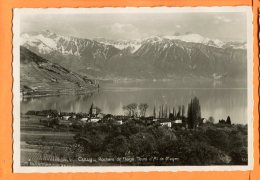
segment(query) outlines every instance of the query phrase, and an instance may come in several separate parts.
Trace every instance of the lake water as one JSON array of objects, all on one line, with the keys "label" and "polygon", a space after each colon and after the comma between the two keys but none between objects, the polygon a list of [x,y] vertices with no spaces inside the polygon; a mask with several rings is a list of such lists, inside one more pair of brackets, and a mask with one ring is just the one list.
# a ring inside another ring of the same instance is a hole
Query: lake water
[{"label": "lake water", "polygon": [[88,112],[92,103],[101,108],[103,113],[120,114],[124,114],[122,107],[125,105],[132,103],[147,103],[149,106],[147,110],[147,115],[152,115],[154,106],[158,107],[160,105],[168,106],[171,110],[173,106],[177,109],[179,105],[184,105],[187,113],[187,105],[194,96],[198,96],[200,103],[202,117],[208,118],[210,116],[214,117],[216,123],[220,119],[225,119],[230,115],[232,123],[247,124],[247,93],[246,82],[230,81],[226,81],[222,82],[218,81],[179,81],[138,81],[128,82],[104,83],[100,85],[101,88],[96,92],[86,95],[65,95],[48,97],[34,98],[30,98],[21,100],[21,112],[24,113],[30,110],[35,110],[54,109],[66,112]]}]

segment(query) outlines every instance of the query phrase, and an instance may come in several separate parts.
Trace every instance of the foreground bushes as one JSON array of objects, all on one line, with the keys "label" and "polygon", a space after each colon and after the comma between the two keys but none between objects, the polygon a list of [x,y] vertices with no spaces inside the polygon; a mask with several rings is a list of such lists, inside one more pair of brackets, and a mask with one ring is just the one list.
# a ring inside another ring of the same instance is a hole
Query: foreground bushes
[{"label": "foreground bushes", "polygon": [[[214,165],[237,164],[247,164],[247,127],[240,125],[220,125],[222,126],[211,124],[204,125],[194,130],[184,130],[180,129],[176,130],[166,127],[156,125],[146,126],[133,121],[129,121],[122,125],[111,124],[101,123],[103,124],[93,123],[88,123],[75,138],[76,142],[84,149],[78,156],[91,157],[132,157],[137,160],[140,157],[147,159],[146,163],[152,162],[152,164],[159,165],[163,165],[163,163],[154,159],[176,158],[175,165]],[[139,163],[138,160],[131,163],[135,165]]]}]

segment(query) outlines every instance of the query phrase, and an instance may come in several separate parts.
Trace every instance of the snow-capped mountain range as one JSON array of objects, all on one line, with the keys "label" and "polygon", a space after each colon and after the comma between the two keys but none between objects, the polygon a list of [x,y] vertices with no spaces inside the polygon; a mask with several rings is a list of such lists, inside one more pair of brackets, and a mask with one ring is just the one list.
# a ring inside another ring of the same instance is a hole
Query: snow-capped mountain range
[{"label": "snow-capped mountain range", "polygon": [[82,50],[86,47],[95,48],[99,48],[103,49],[103,56],[105,56],[106,58],[108,52],[111,47],[101,43],[97,43],[94,41],[88,39],[84,39],[73,37],[58,35],[55,33],[51,32],[47,30],[47,31],[36,34],[37,35],[23,34],[21,37],[21,45],[30,49],[31,48],[36,48],[39,53],[44,54],[48,54],[57,51],[61,53],[66,55],[70,55],[81,56],[82,54]]},{"label": "snow-capped mountain range", "polygon": [[[79,40],[84,40],[88,43],[93,43],[90,41],[96,41],[103,45],[107,45],[112,46],[120,50],[129,49],[131,53],[135,52],[146,42],[155,43],[169,40],[175,42],[179,40],[180,41],[191,43],[196,43],[214,47],[219,48],[246,49],[246,42],[224,42],[220,40],[216,39],[212,39],[196,34],[191,33],[191,34],[178,35],[168,36],[153,36],[140,40],[113,40],[102,38],[96,38],[92,40],[67,36],[58,35],[55,33],[48,30],[47,31],[41,32],[37,34],[33,35],[25,33],[21,35],[21,45],[24,46],[37,47],[40,53],[49,53],[56,50],[62,53],[67,54],[71,54],[75,55],[80,56],[80,48],[81,44],[79,44]],[[69,49],[61,45],[63,41],[66,44],[76,46]]]},{"label": "snow-capped mountain range", "polygon": [[196,34],[171,35],[167,36],[153,36],[139,40],[111,40],[103,38],[90,39],[59,35],[53,32],[47,31],[30,34],[26,33],[21,35],[21,46],[25,47],[40,56],[74,71],[87,75],[91,75],[111,77],[116,76],[145,78],[162,77],[171,77],[175,75],[210,76],[218,74],[229,74],[233,76],[239,75],[239,73],[244,73],[246,64],[246,42],[226,42],[216,39],[212,39]]}]

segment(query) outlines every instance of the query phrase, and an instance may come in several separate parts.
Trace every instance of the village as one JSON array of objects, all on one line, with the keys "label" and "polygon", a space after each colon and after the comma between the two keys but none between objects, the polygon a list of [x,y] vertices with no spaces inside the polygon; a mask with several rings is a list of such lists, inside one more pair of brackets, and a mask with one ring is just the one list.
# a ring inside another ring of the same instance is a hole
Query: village
[{"label": "village", "polygon": [[[96,106],[92,103],[92,104],[88,112],[84,113],[66,112],[60,112],[56,110],[29,111],[25,115],[33,115],[40,116],[40,123],[52,128],[64,127],[81,128],[87,123],[109,123],[114,124],[121,125],[129,121],[134,121],[138,124],[142,124],[146,126],[152,125],[156,125],[165,126],[169,128],[180,129],[184,130],[189,128],[188,118],[185,114],[185,107],[180,105],[176,111],[173,106],[172,110],[166,105],[160,105],[157,110],[155,106],[154,107],[152,116],[145,116],[148,105],[144,103],[138,105],[134,103],[122,107],[126,113],[123,115],[118,115],[106,114],[102,113],[100,108]],[[197,113],[193,112],[193,114],[197,114],[197,117],[192,117],[198,119],[195,127],[198,127],[206,123],[214,123],[214,117],[209,117],[208,119],[200,117],[200,106]],[[222,119],[217,123],[224,124],[231,124],[230,118],[228,115],[227,120]],[[189,113],[192,116],[192,112],[191,112]]]}]

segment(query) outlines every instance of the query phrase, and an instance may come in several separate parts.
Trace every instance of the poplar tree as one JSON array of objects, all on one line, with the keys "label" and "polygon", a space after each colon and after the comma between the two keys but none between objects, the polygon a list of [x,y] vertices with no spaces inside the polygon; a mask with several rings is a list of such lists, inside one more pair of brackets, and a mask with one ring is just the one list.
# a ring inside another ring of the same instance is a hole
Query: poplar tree
[{"label": "poplar tree", "polygon": [[197,127],[197,125],[201,122],[199,122],[201,119],[201,109],[199,101],[200,100],[196,97],[194,97],[191,101],[188,106],[188,110],[187,114],[188,120],[188,127],[191,129],[193,129]]}]

